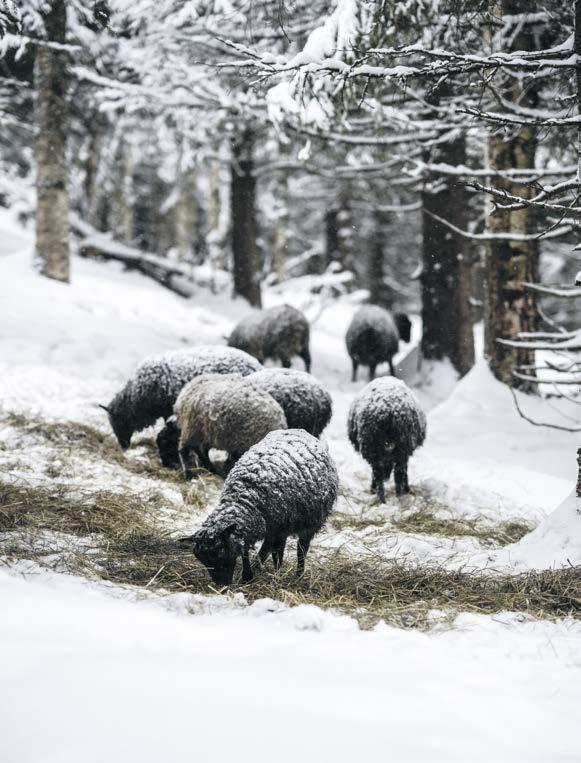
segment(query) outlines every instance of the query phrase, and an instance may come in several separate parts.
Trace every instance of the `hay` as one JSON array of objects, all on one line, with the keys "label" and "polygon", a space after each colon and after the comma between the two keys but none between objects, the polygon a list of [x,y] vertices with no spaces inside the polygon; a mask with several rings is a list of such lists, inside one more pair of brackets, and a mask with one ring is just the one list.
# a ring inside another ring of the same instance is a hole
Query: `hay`
[{"label": "hay", "polygon": [[124,538],[134,533],[149,534],[161,534],[163,525],[160,518],[165,515],[165,525],[184,513],[170,504],[160,491],[153,490],[137,494],[126,492],[121,493],[105,490],[90,490],[54,482],[45,486],[1,481],[0,486],[0,532],[9,532],[21,528],[45,530],[82,537],[100,534],[109,538]]},{"label": "hay", "polygon": [[242,589],[250,600],[263,597],[271,597],[290,604],[307,603],[333,608],[354,615],[364,627],[382,619],[392,624],[405,627],[427,628],[434,624],[432,614],[437,609],[445,612],[447,617],[462,612],[489,614],[508,611],[549,619],[567,616],[581,618],[581,570],[577,568],[531,572],[515,575],[501,575],[490,571],[470,572],[461,570],[453,571],[434,565],[413,565],[372,555],[357,559],[343,551],[320,552],[311,558],[304,576],[298,581],[288,568],[278,575],[264,574]]},{"label": "hay", "polygon": [[[127,454],[120,448],[114,436],[83,423],[66,421],[60,422],[53,422],[42,419],[31,419],[16,413],[7,413],[1,420],[11,426],[54,446],[58,451],[61,460],[69,456],[89,456],[94,460],[101,460],[134,474],[168,484],[179,490],[184,501],[200,505],[200,494],[206,496],[211,488],[217,489],[221,482],[219,478],[202,469],[196,471],[196,476],[203,478],[202,484],[186,483],[178,470],[165,468],[160,463],[156,445],[150,437],[143,436],[136,438],[133,449]],[[47,475],[56,478],[62,476],[65,468],[62,463],[60,465],[48,464]]]},{"label": "hay", "polygon": [[[190,486],[180,483],[190,504],[175,507],[158,489],[137,493],[124,486],[121,492],[77,487],[60,481],[58,461],[53,462],[56,480],[40,485],[0,480],[0,551],[9,563],[19,560],[33,560],[42,567],[149,590],[209,594],[214,592],[209,576],[186,545],[175,540],[176,528],[190,524],[194,508],[206,508],[209,495],[216,489],[216,478],[203,475]],[[397,626],[428,629],[438,622],[450,622],[459,612],[494,613],[509,611],[542,618],[581,617],[581,572],[580,568],[509,575],[486,572],[453,571],[434,565],[411,565],[369,553],[358,558],[344,550],[328,550],[314,547],[309,556],[305,575],[297,580],[290,552],[282,570],[275,574],[268,565],[248,584],[231,586],[233,591],[242,591],[249,602],[267,596],[290,605],[311,604],[352,615],[365,628],[381,620]],[[503,544],[519,539],[529,527],[522,522],[489,524],[480,519],[441,517],[443,508],[422,497],[391,516],[369,519],[364,516],[336,513],[331,520],[332,527],[361,529],[373,526],[401,531],[452,536],[470,535],[484,542]],[[53,444],[64,462],[68,453],[83,454],[119,465],[132,472],[173,483],[180,478],[157,465],[152,443],[142,443],[155,465],[146,460],[128,460],[111,437],[83,424],[36,422],[10,415],[11,424]]]},{"label": "hay", "polygon": [[388,531],[392,530],[405,533],[454,538],[463,537],[472,537],[485,546],[504,546],[518,541],[534,528],[533,524],[517,519],[494,523],[485,521],[480,517],[471,518],[454,516],[443,517],[436,515],[435,511],[451,513],[444,507],[437,506],[431,509],[425,508],[408,512],[399,512],[393,516],[379,517],[367,517],[363,514],[357,515],[347,513],[335,512],[330,519],[331,526],[339,530],[347,529],[362,530],[372,527]]},{"label": "hay", "polygon": [[[232,586],[232,590],[243,592],[250,602],[267,596],[291,605],[312,604],[346,613],[356,618],[364,628],[382,620],[401,627],[428,628],[434,626],[434,611],[440,611],[439,620],[448,620],[459,612],[494,613],[509,611],[545,618],[581,617],[581,575],[579,569],[551,570],[511,576],[484,572],[451,571],[434,565],[409,565],[377,555],[356,558],[342,550],[330,551],[314,548],[309,557],[306,574],[298,580],[294,573],[294,561],[289,553],[284,569],[275,575],[267,568],[259,571],[252,583]],[[163,497],[155,494],[148,495],[72,492],[63,486],[36,487],[0,484],[0,528],[8,533],[2,547],[5,556],[14,559],[33,559],[41,565],[111,582],[153,590],[207,594],[213,592],[209,577],[187,546],[172,537],[171,522],[160,519]],[[41,529],[59,533],[52,544],[44,537],[37,543]],[[63,549],[63,538],[68,535],[72,542]]]}]

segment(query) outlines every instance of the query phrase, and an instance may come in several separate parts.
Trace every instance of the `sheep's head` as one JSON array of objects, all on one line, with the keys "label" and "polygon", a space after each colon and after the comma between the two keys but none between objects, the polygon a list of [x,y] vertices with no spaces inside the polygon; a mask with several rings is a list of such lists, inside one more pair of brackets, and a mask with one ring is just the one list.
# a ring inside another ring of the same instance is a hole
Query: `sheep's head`
[{"label": "sheep's head", "polygon": [[171,468],[180,466],[178,446],[179,440],[179,429],[175,417],[171,417],[157,435],[156,440],[157,445],[161,462],[164,467]]},{"label": "sheep's head", "polygon": [[398,330],[399,335],[402,340],[407,343],[411,340],[411,332],[412,324],[410,318],[404,313],[396,313],[394,316],[394,321]]},{"label": "sheep's head", "polygon": [[232,583],[236,561],[242,550],[242,542],[235,537],[236,524],[231,524],[216,535],[210,534],[203,529],[194,534],[192,538],[194,553],[196,557],[207,569],[214,583],[221,586],[228,585]]},{"label": "sheep's head", "polygon": [[126,404],[121,392],[112,399],[108,406],[100,405],[108,414],[109,420],[114,433],[120,445],[124,450],[129,447],[134,429]]}]

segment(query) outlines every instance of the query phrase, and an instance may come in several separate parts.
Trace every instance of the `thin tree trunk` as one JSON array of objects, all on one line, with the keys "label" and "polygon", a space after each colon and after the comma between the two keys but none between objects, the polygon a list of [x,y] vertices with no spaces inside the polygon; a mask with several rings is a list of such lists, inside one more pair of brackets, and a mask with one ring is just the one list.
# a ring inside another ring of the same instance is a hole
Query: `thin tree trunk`
[{"label": "thin tree trunk", "polygon": [[175,241],[179,261],[183,262],[192,263],[194,255],[193,248],[196,230],[198,208],[196,196],[196,187],[193,171],[189,170],[179,181],[179,197],[176,203],[175,212]]},{"label": "thin tree trunk", "polygon": [[385,221],[384,216],[381,212],[376,211],[374,216],[375,220],[373,241],[368,250],[367,275],[370,303],[380,305],[386,307],[385,302],[384,275],[384,252],[385,244],[384,227]]},{"label": "thin tree trunk", "polygon": [[253,306],[261,307],[260,272],[260,260],[257,242],[257,228],[255,206],[256,181],[253,172],[254,167],[253,156],[253,137],[250,131],[246,130],[241,140],[235,143],[233,147],[232,183],[231,188],[232,238],[234,295],[244,297]]},{"label": "thin tree trunk", "polygon": [[[68,217],[69,210],[67,186],[66,149],[68,120],[67,107],[67,80],[66,53],[42,45],[37,47],[35,76],[37,93],[36,110],[36,143],[35,147],[37,204],[36,217],[36,256],[42,275],[68,283],[70,276],[69,226]],[[64,44],[66,37],[66,0],[52,0],[44,18],[47,40]]]},{"label": "thin tree trunk", "polygon": [[279,182],[276,188],[278,201],[274,223],[274,228],[272,236],[272,256],[270,264],[270,272],[274,273],[279,281],[283,279],[285,271],[285,266],[288,255],[288,246],[289,240],[288,236],[289,226],[289,204],[288,181],[285,176]]},{"label": "thin tree trunk", "polygon": [[326,265],[328,266],[332,263],[337,261],[339,256],[338,239],[337,214],[338,210],[334,208],[329,210],[325,214],[325,249]]},{"label": "thin tree trunk", "polygon": [[[518,381],[513,376],[514,367],[519,364],[534,364],[534,352],[508,348],[498,343],[498,338],[515,339],[518,333],[538,330],[539,318],[534,294],[524,289],[523,282],[537,281],[539,250],[537,241],[510,241],[493,239],[487,243],[485,275],[486,286],[484,311],[485,325],[485,350],[492,372],[503,382],[517,387]],[[527,169],[534,168],[537,140],[534,128],[526,126],[513,131],[507,138],[502,132],[490,136],[488,149],[490,166],[492,170]],[[500,233],[533,234],[535,210],[526,207],[518,210],[504,211],[499,208],[489,210],[488,231],[493,234]],[[523,83],[510,78],[504,92],[504,97],[518,102],[522,106],[534,107],[535,95],[534,88],[523,89]],[[536,11],[528,0],[501,0],[501,15],[514,15]],[[533,192],[526,186],[512,183],[495,177],[488,182],[496,188],[527,198]],[[526,23],[512,41],[511,48],[515,50],[534,50],[534,36],[528,33]]]},{"label": "thin tree trunk", "polygon": [[[446,181],[430,178],[423,193],[423,267],[421,279],[422,291],[422,319],[423,323],[422,354],[427,359],[449,359],[460,374],[464,375],[474,365],[473,318],[470,298],[471,294],[471,255],[468,242],[437,221],[431,214],[446,219],[462,230],[466,228],[465,188],[451,178]],[[449,164],[464,164],[466,159],[465,152],[465,141],[462,137],[438,149],[437,161]]]},{"label": "thin tree trunk", "polygon": [[325,213],[326,243],[326,254],[327,266],[337,262],[343,270],[353,270],[354,262],[353,229],[352,211],[349,201],[349,192],[344,189],[339,196],[339,202],[337,206]]},{"label": "thin tree trunk", "polygon": [[[578,115],[581,115],[581,0],[575,0],[575,23],[574,46],[574,53],[577,57],[576,76],[576,87],[577,107]],[[581,124],[579,122],[577,132],[577,184],[581,190]]]}]

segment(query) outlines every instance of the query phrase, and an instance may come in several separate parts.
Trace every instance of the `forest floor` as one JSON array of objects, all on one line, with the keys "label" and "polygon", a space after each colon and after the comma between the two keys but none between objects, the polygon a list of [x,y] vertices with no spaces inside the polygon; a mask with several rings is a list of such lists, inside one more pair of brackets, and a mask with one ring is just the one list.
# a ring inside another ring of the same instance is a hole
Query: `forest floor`
[{"label": "forest floor", "polygon": [[[277,762],[317,759],[423,761],[574,761],[580,758],[581,657],[581,532],[571,492],[576,471],[574,434],[533,427],[517,415],[510,392],[495,381],[482,362],[459,384],[447,366],[424,366],[412,381],[428,415],[429,439],[411,463],[412,495],[397,499],[390,485],[385,506],[378,505],[369,491],[370,469],[353,451],[346,437],[346,414],[353,395],[366,381],[351,382],[343,335],[356,301],[344,298],[323,310],[303,283],[267,291],[267,304],[290,300],[313,318],[313,373],[329,387],[334,400],[334,417],[325,435],[340,473],[340,497],[334,515],[314,545],[304,578],[294,579],[292,546],[279,576],[267,569],[250,584],[215,592],[204,571],[176,538],[195,529],[218,500],[221,480],[203,473],[189,485],[157,463],[151,430],[142,434],[125,454],[117,446],[98,403],[108,401],[144,355],[193,344],[220,342],[245,309],[242,303],[202,291],[189,302],[118,266],[74,259],[71,287],[42,280],[30,269],[31,239],[2,217],[0,227],[7,232],[0,249],[0,679],[2,683],[0,757],[2,761],[159,761],[247,759],[273,754]],[[522,397],[521,404],[532,418],[565,423],[574,417],[576,406]]]}]

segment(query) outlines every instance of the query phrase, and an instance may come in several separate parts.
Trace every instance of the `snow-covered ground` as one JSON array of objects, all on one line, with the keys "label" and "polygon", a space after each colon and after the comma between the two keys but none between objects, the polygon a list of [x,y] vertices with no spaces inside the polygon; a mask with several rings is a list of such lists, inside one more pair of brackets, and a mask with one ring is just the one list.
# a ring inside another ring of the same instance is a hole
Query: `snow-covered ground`
[{"label": "snow-covered ground", "polygon": [[[460,615],[450,628],[421,633],[379,626],[370,632],[359,631],[356,621],[311,607],[288,608],[264,600],[247,607],[241,597],[147,596],[17,565],[0,572],[0,761],[116,761],[249,760],[270,755],[277,761],[379,759],[402,761],[571,761],[581,759],[581,626],[578,621],[538,622],[509,613],[495,616]],[[388,556],[457,567],[526,569],[581,564],[581,518],[571,494],[576,474],[576,435],[531,426],[518,415],[509,391],[493,379],[483,361],[458,385],[447,367],[421,368],[416,379],[416,392],[430,413],[428,442],[412,461],[410,479],[417,495],[397,500],[390,486],[385,507],[373,506],[368,466],[354,453],[346,438],[346,415],[352,396],[366,381],[352,382],[343,336],[355,304],[343,299],[322,311],[302,291],[273,289],[266,293],[266,303],[291,300],[314,318],[312,343],[313,371],[332,391],[335,413],[326,435],[342,481],[337,515],[362,520],[343,529],[331,528],[317,541],[319,546],[342,545],[359,554],[371,548]],[[121,272],[121,267],[74,259],[71,287],[39,278],[31,269],[31,238],[0,216],[0,331],[0,472],[31,484],[47,484],[58,453],[52,444],[18,428],[7,416],[11,412],[53,421],[87,423],[108,433],[107,421],[96,403],[106,402],[145,355],[191,344],[220,342],[247,309],[242,302],[203,291],[186,301],[139,275]],[[476,538],[398,532],[392,521],[428,504],[437,516],[495,523],[519,518],[539,527],[513,546],[484,545]],[[120,471],[71,452],[66,474],[69,483],[114,489]],[[533,419],[566,423],[577,411],[523,396],[521,405]],[[130,474],[131,486],[138,492],[156,484],[148,475]],[[165,485],[168,503],[181,503],[181,492]],[[139,447],[128,452],[128,459],[139,458]]]},{"label": "snow-covered ground", "polygon": [[149,602],[129,603],[70,578],[24,579],[0,573],[0,636],[1,712],[0,759],[8,763],[172,763],[180,761],[250,761],[271,759],[281,763],[304,761],[469,761],[534,763],[579,760],[580,626],[516,621],[511,614],[495,618],[461,615],[454,629],[427,634],[380,626],[371,632],[360,632],[354,622],[306,606],[289,610],[264,600],[246,608],[189,611],[184,596],[169,610]]}]

